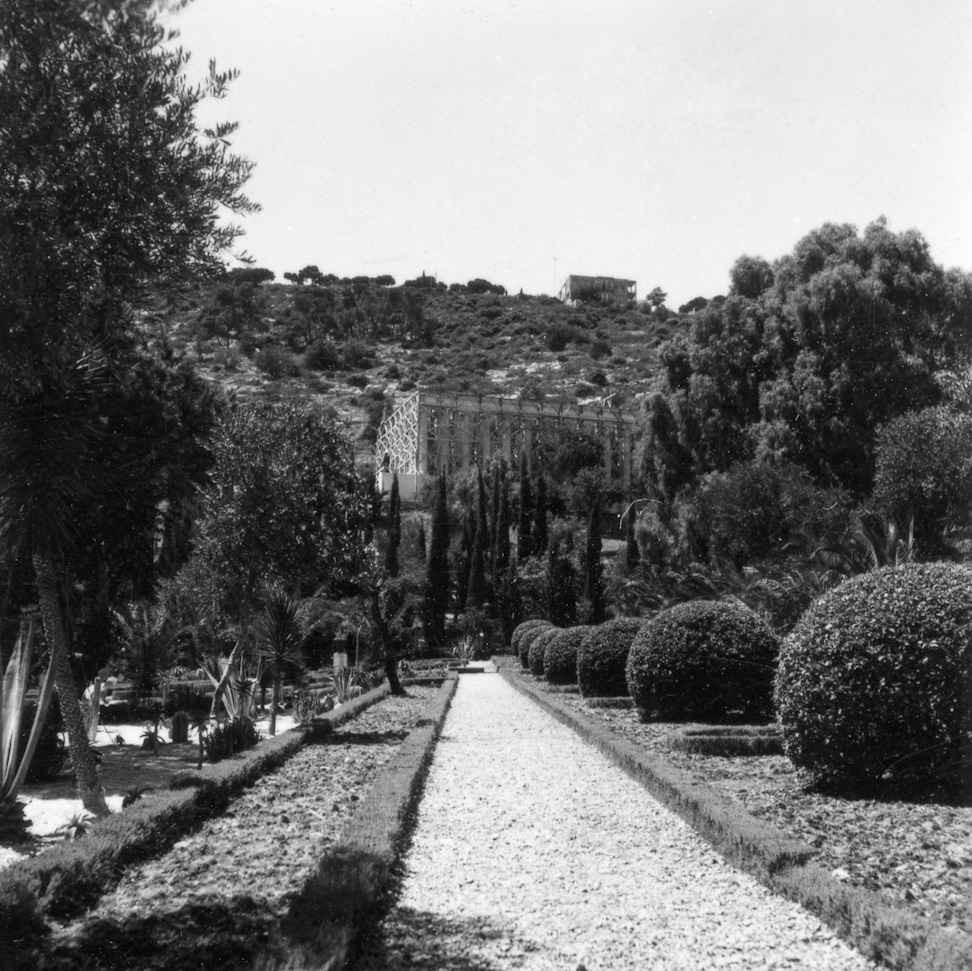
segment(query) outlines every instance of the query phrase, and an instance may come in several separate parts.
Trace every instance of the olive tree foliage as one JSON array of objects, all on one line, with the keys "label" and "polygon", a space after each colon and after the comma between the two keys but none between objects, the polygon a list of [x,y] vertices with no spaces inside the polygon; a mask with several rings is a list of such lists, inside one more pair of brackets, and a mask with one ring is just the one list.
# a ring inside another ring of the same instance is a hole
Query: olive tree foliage
[{"label": "olive tree foliage", "polygon": [[223,210],[242,215],[257,208],[241,191],[253,166],[228,150],[231,123],[200,132],[194,114],[204,97],[221,97],[233,76],[210,67],[207,79],[195,87],[184,78],[188,55],[162,43],[167,36],[147,3],[100,0],[13,0],[0,6],[0,420],[4,459],[0,482],[0,557],[32,564],[61,705],[70,739],[79,786],[86,809],[105,811],[78,704],[70,661],[72,624],[64,606],[73,582],[72,559],[92,518],[125,514],[125,505],[110,495],[112,462],[102,461],[109,435],[102,412],[105,388],[120,385],[136,353],[134,305],[144,285],[219,267],[219,257],[238,237],[240,230],[219,220]]}]

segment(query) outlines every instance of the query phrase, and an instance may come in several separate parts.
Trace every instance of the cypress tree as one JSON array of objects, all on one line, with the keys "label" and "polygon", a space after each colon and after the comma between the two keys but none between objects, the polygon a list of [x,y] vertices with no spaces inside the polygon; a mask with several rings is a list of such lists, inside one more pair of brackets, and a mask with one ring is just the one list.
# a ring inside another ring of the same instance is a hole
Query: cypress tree
[{"label": "cypress tree", "polygon": [[465,609],[468,597],[469,579],[471,569],[476,526],[475,519],[468,506],[462,511],[462,529],[461,544],[457,556],[457,569],[456,584],[457,592],[456,601],[459,609]]},{"label": "cypress tree", "polygon": [[542,473],[538,480],[537,493],[532,541],[532,555],[541,556],[547,550],[548,542],[547,511],[547,493],[545,479]]},{"label": "cypress tree", "polygon": [[532,529],[534,512],[534,505],[532,487],[528,471],[525,452],[521,452],[519,476],[519,518],[517,544],[517,555],[519,560],[526,560],[532,553]]},{"label": "cypress tree", "polygon": [[636,568],[640,561],[640,550],[637,541],[635,523],[635,514],[633,509],[629,509],[629,514],[627,520],[625,546],[625,567],[626,571],[630,571]]},{"label": "cypress tree", "polygon": [[586,622],[590,624],[600,624],[605,620],[606,604],[603,569],[601,558],[601,494],[596,492],[589,517],[585,555],[585,571],[584,594]]},{"label": "cypress tree", "polygon": [[420,521],[416,544],[417,548],[417,553],[424,564],[427,560],[427,544],[424,519]]},{"label": "cypress tree", "polygon": [[564,627],[577,625],[577,574],[568,551],[563,543],[558,541],[550,543],[547,562],[547,607],[548,619],[557,626]]},{"label": "cypress tree", "polygon": [[401,518],[399,484],[397,470],[393,475],[389,504],[388,546],[385,559],[385,567],[390,577],[397,577],[399,573],[399,566],[398,553],[401,542]]},{"label": "cypress tree", "polygon": [[467,592],[466,606],[479,609],[483,607],[488,598],[486,571],[486,553],[489,531],[484,479],[480,470],[477,477],[478,487],[478,511]]},{"label": "cypress tree", "polygon": [[433,509],[425,592],[424,598],[425,616],[424,622],[427,640],[431,646],[441,646],[445,639],[445,617],[449,599],[449,572],[448,561],[449,539],[449,525],[445,475],[439,475]]}]

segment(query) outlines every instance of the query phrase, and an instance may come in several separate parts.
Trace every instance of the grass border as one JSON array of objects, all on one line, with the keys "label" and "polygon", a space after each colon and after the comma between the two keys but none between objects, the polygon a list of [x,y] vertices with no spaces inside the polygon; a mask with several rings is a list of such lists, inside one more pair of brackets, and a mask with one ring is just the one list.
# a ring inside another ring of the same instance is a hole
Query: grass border
[{"label": "grass border", "polygon": [[523,679],[521,671],[498,664],[499,674],[513,687],[594,746],[662,802],[692,825],[720,854],[771,889],[806,908],[867,957],[898,971],[970,971],[972,967],[972,936],[956,930],[945,929],[886,900],[877,892],[845,886],[812,861],[815,850],[769,823],[753,817],[744,808],[710,786],[694,781],[687,773],[612,733],[606,725],[582,714]]},{"label": "grass border", "polygon": [[165,850],[196,825],[222,811],[232,797],[262,775],[278,767],[305,744],[319,741],[390,694],[387,682],[307,724],[260,741],[256,746],[228,759],[204,765],[201,771],[188,769],[174,780],[187,779],[188,786],[162,789],[125,810],[100,819],[85,838],[55,846],[42,853],[0,870],[0,926],[5,929],[0,938],[0,967],[23,957],[23,949],[40,947],[49,934],[48,920],[69,920],[91,908],[102,895],[118,883],[126,867]]},{"label": "grass border", "polygon": [[413,729],[391,760],[382,768],[340,841],[322,857],[315,872],[292,899],[282,927],[287,955],[261,967],[297,971],[337,971],[358,955],[360,946],[390,906],[399,869],[415,819],[415,813],[435,747],[458,684],[457,675],[447,675],[427,714]]}]

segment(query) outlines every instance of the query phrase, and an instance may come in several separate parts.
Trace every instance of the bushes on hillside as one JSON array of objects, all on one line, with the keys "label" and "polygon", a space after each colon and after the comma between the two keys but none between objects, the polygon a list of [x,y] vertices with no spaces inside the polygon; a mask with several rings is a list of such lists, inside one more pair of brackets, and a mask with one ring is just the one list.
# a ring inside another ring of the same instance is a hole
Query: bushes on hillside
[{"label": "bushes on hillside", "polygon": [[727,601],[691,601],[665,610],[643,626],[632,642],[626,669],[628,687],[642,718],[646,720],[656,713],[664,717],[719,718],[731,711],[741,711],[749,718],[764,719],[771,714],[774,670],[778,649],[778,640],[766,623],[746,607]]},{"label": "bushes on hillside", "polygon": [[967,777],[972,751],[972,567],[935,563],[883,568],[852,579],[823,595],[807,612],[783,645],[776,682],[776,699],[786,753],[797,766],[807,769],[817,784],[825,787],[868,786]]},{"label": "bushes on hillside", "polygon": [[522,667],[527,668],[529,664],[528,659],[529,641],[524,648],[524,639],[528,633],[548,629],[552,626],[549,621],[542,619],[532,619],[523,622],[515,628],[511,637],[511,652],[519,657]]},{"label": "bushes on hillside", "polygon": [[540,678],[544,673],[544,664],[546,645],[562,628],[553,627],[549,629],[543,629],[531,638],[528,655],[530,673]]},{"label": "bushes on hillside", "polygon": [[543,661],[543,671],[548,681],[553,684],[577,684],[577,649],[590,628],[586,626],[576,626],[559,630],[546,642]]},{"label": "bushes on hillside", "polygon": [[577,649],[577,678],[583,697],[615,697],[627,695],[626,665],[630,647],[635,636],[646,621],[640,618],[622,618],[589,628]]}]

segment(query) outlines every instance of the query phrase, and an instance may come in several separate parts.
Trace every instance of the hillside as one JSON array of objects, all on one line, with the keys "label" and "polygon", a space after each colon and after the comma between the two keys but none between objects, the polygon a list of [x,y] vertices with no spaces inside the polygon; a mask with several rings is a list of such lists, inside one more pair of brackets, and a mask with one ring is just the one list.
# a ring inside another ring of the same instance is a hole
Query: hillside
[{"label": "hillside", "polygon": [[650,312],[640,305],[569,307],[550,297],[467,292],[435,286],[380,287],[356,280],[330,286],[244,283],[224,280],[197,282],[151,296],[142,313],[143,324],[156,341],[167,341],[176,355],[194,360],[202,374],[237,398],[302,403],[336,412],[349,424],[362,462],[374,461],[371,446],[378,423],[403,395],[418,387],[478,394],[536,397],[543,395],[574,401],[587,401],[613,394],[633,408],[658,375],[657,347],[684,324],[663,310]]}]

